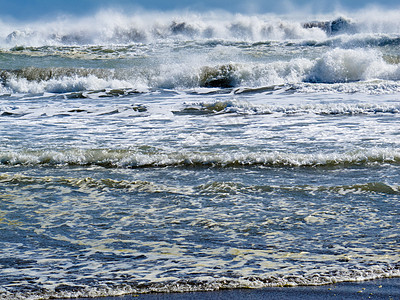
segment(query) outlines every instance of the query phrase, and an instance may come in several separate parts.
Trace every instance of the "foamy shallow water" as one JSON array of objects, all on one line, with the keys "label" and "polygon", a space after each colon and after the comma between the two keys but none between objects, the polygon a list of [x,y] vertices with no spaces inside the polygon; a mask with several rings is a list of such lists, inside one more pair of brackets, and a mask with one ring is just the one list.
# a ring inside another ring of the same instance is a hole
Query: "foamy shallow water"
[{"label": "foamy shallow water", "polygon": [[177,21],[177,16],[163,15],[158,23],[128,22],[129,16],[113,15],[120,21],[98,35],[104,21],[97,14],[98,27],[87,26],[87,19],[73,20],[81,27],[77,32],[72,25],[67,33],[63,23],[8,25],[2,28],[0,86],[0,271],[0,297],[7,299],[110,296],[131,293],[217,290],[224,288],[311,285],[399,276],[399,124],[400,111],[398,29],[396,21],[378,13],[370,22],[360,14],[333,33],[335,22],[320,24],[288,19],[223,15],[226,21],[218,23],[205,16]]}]

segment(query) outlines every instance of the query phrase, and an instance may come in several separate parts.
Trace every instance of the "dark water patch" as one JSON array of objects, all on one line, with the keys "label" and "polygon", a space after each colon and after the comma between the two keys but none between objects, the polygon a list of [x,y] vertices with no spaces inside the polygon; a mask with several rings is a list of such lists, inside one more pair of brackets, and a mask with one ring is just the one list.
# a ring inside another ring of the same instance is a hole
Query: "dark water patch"
[{"label": "dark water patch", "polygon": [[239,79],[236,73],[238,71],[237,67],[231,64],[223,65],[215,67],[203,67],[200,74],[200,87],[209,87],[230,88],[235,87],[238,83]]},{"label": "dark water patch", "polygon": [[0,113],[0,116],[7,117],[19,117],[27,115],[27,113],[16,113],[7,111],[3,111],[5,112]]},{"label": "dark water patch", "polygon": [[357,31],[357,27],[355,23],[348,19],[343,17],[340,17],[336,19],[331,21],[318,21],[305,23],[303,24],[303,28],[307,29],[314,28],[319,28],[326,32],[326,33],[330,35],[334,35],[346,33],[354,33]]},{"label": "dark water patch", "polygon": [[81,109],[74,109],[67,111],[73,113],[78,113],[87,112],[87,110]]}]

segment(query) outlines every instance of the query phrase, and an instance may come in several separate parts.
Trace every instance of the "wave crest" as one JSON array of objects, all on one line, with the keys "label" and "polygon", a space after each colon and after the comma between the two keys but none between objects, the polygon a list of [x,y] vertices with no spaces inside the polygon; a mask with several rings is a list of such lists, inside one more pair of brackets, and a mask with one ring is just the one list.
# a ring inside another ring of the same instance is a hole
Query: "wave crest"
[{"label": "wave crest", "polygon": [[396,64],[389,64],[390,60],[385,61],[381,53],[374,50],[350,49],[335,49],[319,58],[305,81],[326,83],[353,82],[362,80],[379,79],[383,79],[400,80],[400,67]]},{"label": "wave crest", "polygon": [[324,153],[306,154],[296,153],[274,152],[232,153],[222,153],[190,152],[186,151],[178,152],[166,152],[158,150],[149,151],[133,150],[102,150],[40,151],[30,151],[0,152],[0,164],[13,166],[20,165],[40,165],[55,166],[59,165],[86,166],[90,165],[115,168],[157,167],[172,166],[189,166],[221,167],[244,166],[269,166],[273,167],[288,166],[301,167],[305,166],[310,167],[348,165],[362,165],[376,163],[383,163],[400,164],[400,152],[393,149],[375,149],[350,153]]}]

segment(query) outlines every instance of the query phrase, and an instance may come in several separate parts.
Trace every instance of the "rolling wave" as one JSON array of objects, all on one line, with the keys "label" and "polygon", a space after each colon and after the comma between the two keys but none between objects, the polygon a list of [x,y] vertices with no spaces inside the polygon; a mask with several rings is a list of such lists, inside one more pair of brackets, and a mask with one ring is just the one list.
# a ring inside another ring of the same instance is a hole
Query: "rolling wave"
[{"label": "rolling wave", "polygon": [[151,151],[131,150],[116,150],[95,149],[91,150],[68,150],[60,151],[48,150],[26,151],[0,151],[0,165],[7,166],[30,166],[34,165],[55,166],[98,166],[110,168],[136,168],[172,166],[193,167],[238,167],[242,166],[299,167],[318,167],[348,165],[365,165],[377,163],[400,164],[400,152],[395,149],[382,149],[362,150],[349,153],[319,153],[309,154],[278,152],[253,152],[245,153],[241,152],[223,153],[191,152],[187,151],[177,152],[166,152],[155,149]]}]

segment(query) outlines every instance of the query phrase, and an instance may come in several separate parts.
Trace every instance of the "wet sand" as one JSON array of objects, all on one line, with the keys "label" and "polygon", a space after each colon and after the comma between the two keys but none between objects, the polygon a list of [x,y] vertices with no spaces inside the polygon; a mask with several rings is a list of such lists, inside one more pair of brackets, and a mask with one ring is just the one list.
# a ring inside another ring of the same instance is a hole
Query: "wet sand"
[{"label": "wet sand", "polygon": [[137,294],[115,297],[87,298],[80,298],[80,300],[131,300],[135,299],[150,300],[206,300],[210,299],[227,300],[252,299],[256,300],[261,299],[272,299],[276,300],[283,299],[315,299],[319,300],[340,299],[352,300],[353,299],[383,299],[400,300],[400,278],[391,278],[389,279],[384,279],[360,282],[340,283],[331,285],[319,286],[283,287],[275,288],[251,289],[243,289],[225,290],[209,292],[168,293],[141,294]]}]

